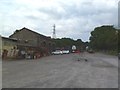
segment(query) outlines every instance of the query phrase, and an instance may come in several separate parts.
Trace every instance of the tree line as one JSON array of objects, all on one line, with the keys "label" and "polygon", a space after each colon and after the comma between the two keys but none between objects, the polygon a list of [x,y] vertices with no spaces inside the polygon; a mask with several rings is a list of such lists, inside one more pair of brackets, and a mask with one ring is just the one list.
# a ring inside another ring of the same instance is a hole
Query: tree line
[{"label": "tree line", "polygon": [[102,26],[100,27],[96,27],[91,33],[89,45],[89,47],[95,49],[93,50],[97,50],[112,51],[116,51],[116,52],[120,51],[120,46],[119,48],[120,44],[120,30],[115,28],[113,27],[115,26]]},{"label": "tree line", "polygon": [[100,50],[108,51],[112,50],[118,52],[116,51],[120,52],[120,30],[115,28],[113,27],[115,26],[109,25],[108,26],[104,26],[96,27],[92,32],[91,30],[91,35],[89,39],[89,42],[85,42],[80,39],[74,40],[70,38],[64,38],[58,39],[54,39],[55,44],[56,42],[55,46],[59,48],[64,48],[71,49],[72,45],[76,45],[78,47],[76,48],[80,50],[84,50],[86,49],[86,45],[87,46],[92,49],[95,50],[99,51]]},{"label": "tree line", "polygon": [[60,48],[67,49],[71,50],[73,45],[75,45],[77,48],[77,50],[85,50],[86,44],[88,42],[84,42],[80,39],[74,40],[70,38],[60,38],[62,39],[57,38],[59,39],[54,39],[55,45],[56,48]]}]

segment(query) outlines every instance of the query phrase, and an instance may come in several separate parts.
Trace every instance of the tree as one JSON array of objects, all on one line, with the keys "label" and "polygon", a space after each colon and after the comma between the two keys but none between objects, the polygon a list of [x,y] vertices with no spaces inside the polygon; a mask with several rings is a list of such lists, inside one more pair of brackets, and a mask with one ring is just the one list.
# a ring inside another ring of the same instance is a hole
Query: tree
[{"label": "tree", "polygon": [[56,44],[56,48],[60,48],[71,49],[72,45],[76,45],[77,47],[77,49],[84,49],[84,42],[80,39],[74,40],[70,38],[64,38],[60,39],[54,39],[54,40]]},{"label": "tree", "polygon": [[94,29],[95,30],[91,32],[90,42],[90,46],[94,49],[101,50],[117,50],[118,42],[118,34],[115,32],[119,31],[112,26],[100,26],[102,27],[97,27]]},{"label": "tree", "polygon": [[120,52],[120,30],[119,28],[117,32],[118,36],[118,52]]}]

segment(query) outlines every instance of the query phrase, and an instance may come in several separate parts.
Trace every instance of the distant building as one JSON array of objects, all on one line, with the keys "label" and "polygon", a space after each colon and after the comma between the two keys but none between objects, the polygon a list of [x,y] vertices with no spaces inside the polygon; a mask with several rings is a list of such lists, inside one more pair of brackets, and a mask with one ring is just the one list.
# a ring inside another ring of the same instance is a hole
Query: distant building
[{"label": "distant building", "polygon": [[[2,55],[2,58],[5,59],[8,57],[10,58],[14,57],[15,53],[14,55],[14,51],[13,51],[17,46],[17,40],[12,39],[4,37],[1,37],[1,40],[2,44],[1,42],[2,48],[2,53],[1,51]],[[16,57],[17,56],[15,56],[15,57]]]},{"label": "distant building", "polygon": [[25,45],[37,47],[40,47],[52,45],[53,43],[51,38],[38,33],[24,27],[25,28],[23,28],[19,30],[17,30],[11,35],[8,37],[10,38],[18,40],[21,44],[22,46],[22,44]]},{"label": "distant building", "polygon": [[[50,55],[52,51],[54,48],[55,43],[52,41],[51,37],[48,37],[33,31],[24,27],[25,28],[19,29],[21,30],[16,30],[13,34],[8,37],[10,38],[2,37],[2,43],[3,41],[2,48],[3,46],[4,56],[2,53],[3,57],[9,56],[7,57],[10,57],[11,56],[11,52],[12,52],[12,56],[23,58],[21,54],[22,51],[22,53],[25,52],[23,53],[31,55],[34,59],[34,55],[36,57],[47,56],[45,55]],[[18,55],[16,54],[17,52],[18,54]],[[10,55],[9,53],[10,51]],[[6,54],[7,52],[7,56]]]}]

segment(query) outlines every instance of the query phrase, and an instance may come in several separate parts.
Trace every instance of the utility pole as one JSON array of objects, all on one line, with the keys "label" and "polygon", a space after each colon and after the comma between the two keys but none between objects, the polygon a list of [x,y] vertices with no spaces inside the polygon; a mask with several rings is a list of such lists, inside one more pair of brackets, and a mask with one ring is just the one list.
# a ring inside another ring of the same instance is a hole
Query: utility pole
[{"label": "utility pole", "polygon": [[55,30],[56,27],[54,23],[53,28],[53,39],[56,39],[56,28]]}]

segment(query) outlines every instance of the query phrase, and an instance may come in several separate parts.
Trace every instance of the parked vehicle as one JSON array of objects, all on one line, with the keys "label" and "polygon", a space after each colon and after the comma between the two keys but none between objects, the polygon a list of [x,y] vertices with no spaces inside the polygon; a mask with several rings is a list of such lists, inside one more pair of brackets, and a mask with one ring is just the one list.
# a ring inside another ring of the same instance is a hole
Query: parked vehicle
[{"label": "parked vehicle", "polygon": [[68,50],[62,50],[62,53],[65,54],[69,54],[71,52]]},{"label": "parked vehicle", "polygon": [[80,50],[77,50],[73,53],[80,53]]},{"label": "parked vehicle", "polygon": [[63,54],[62,50],[56,50],[51,53],[54,55],[59,55]]}]

